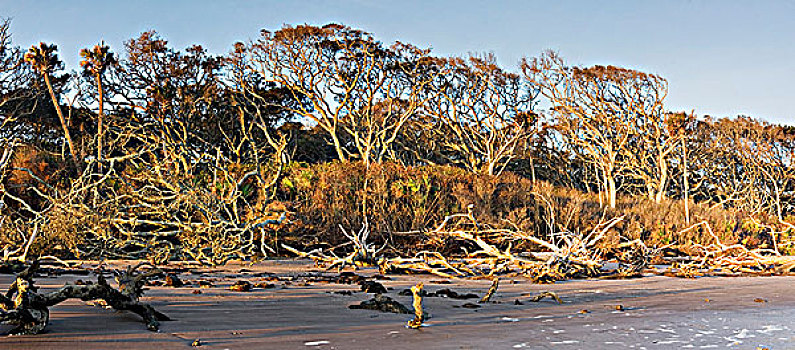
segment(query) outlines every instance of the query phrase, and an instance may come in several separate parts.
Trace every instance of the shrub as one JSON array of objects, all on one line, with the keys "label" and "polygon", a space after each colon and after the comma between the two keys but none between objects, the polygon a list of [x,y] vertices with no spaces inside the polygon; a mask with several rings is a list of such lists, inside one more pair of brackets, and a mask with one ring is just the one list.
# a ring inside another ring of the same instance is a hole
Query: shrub
[{"label": "shrub", "polygon": [[416,237],[405,233],[425,229],[438,224],[449,214],[466,212],[468,204],[474,205],[474,214],[485,222],[498,222],[502,219],[509,218],[516,209],[526,207],[532,200],[530,181],[511,174],[496,176],[476,175],[455,167],[441,166],[406,167],[395,163],[372,164],[368,170],[362,162],[334,162],[307,166],[293,167],[283,182],[282,197],[293,202],[298,217],[304,226],[302,232],[303,238],[316,242],[340,243],[344,240],[339,225],[351,230],[359,230],[366,216],[374,237],[381,239],[393,239],[395,243],[416,243]]},{"label": "shrub", "polygon": [[307,166],[293,166],[283,182],[281,197],[293,204],[300,226],[290,231],[306,245],[337,245],[347,241],[339,229],[359,230],[366,216],[374,239],[388,241],[403,252],[425,248],[420,231],[435,227],[449,214],[466,212],[469,205],[473,205],[473,214],[480,223],[487,223],[495,227],[511,227],[543,237],[560,232],[587,233],[602,221],[625,214],[625,219],[611,230],[604,241],[606,247],[626,240],[639,239],[652,246],[672,244],[709,244],[715,241],[703,226],[681,232],[692,225],[705,220],[723,243],[730,244],[742,242],[760,246],[771,239],[762,228],[748,226],[747,215],[731,210],[690,203],[691,224],[686,223],[683,201],[679,200],[664,200],[658,203],[645,197],[620,197],[615,210],[600,206],[598,194],[586,193],[568,187],[557,187],[545,182],[534,182],[506,171],[500,176],[478,175],[450,166],[404,166],[393,163],[372,164],[368,170],[361,162],[334,162]]}]

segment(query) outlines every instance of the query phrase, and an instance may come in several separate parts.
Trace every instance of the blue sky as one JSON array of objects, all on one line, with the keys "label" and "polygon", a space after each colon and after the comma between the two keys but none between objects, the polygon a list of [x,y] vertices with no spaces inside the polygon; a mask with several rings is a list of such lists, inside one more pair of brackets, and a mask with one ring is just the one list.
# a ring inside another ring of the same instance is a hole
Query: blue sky
[{"label": "blue sky", "polygon": [[58,44],[62,57],[71,69],[77,66],[79,49],[104,40],[118,52],[122,52],[122,42],[146,30],[155,29],[178,49],[197,42],[215,53],[226,53],[234,42],[255,38],[261,29],[277,29],[284,24],[321,24],[336,22],[367,30],[384,42],[399,40],[430,48],[438,55],[462,55],[472,52],[494,52],[506,68],[515,70],[520,57],[537,55],[546,49],[555,49],[572,64],[613,64],[659,74],[669,79],[668,108],[674,110],[695,110],[698,115],[730,116],[745,114],[775,122],[795,124],[795,18],[795,1],[668,0],[600,1],[469,1],[378,1],[356,0],[317,1],[148,1],[72,1],[0,0],[0,17],[11,17],[15,44],[27,46],[40,40]]}]

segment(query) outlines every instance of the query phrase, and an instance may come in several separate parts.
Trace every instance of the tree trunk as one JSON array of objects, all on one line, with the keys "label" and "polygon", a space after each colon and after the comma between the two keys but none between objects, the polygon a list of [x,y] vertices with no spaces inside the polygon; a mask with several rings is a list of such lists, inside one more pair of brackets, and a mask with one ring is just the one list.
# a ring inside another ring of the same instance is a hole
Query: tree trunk
[{"label": "tree trunk", "polygon": [[599,200],[599,204],[600,208],[604,208],[606,199],[604,195],[605,194],[607,193],[607,187],[605,177],[599,177],[600,174],[598,174],[598,168],[595,172],[595,175],[596,183],[598,187],[598,192],[597,190]]},{"label": "tree trunk", "polygon": [[779,188],[778,184],[776,183],[777,179],[774,178],[770,180],[773,182],[775,196],[776,214],[777,218],[779,222],[783,222],[783,212],[781,204],[781,197],[780,195],[781,191]]},{"label": "tree trunk", "polygon": [[100,74],[96,74],[96,78],[98,90],[99,106],[98,125],[97,148],[97,159],[98,161],[102,160],[103,156],[103,146],[104,124],[104,109],[103,88]]},{"label": "tree trunk", "polygon": [[688,171],[687,154],[686,141],[684,137],[682,139],[683,170],[683,176],[684,198],[684,206],[686,222],[689,226],[690,223],[689,202],[689,186]]},{"label": "tree trunk", "polygon": [[44,73],[44,78],[54,106],[56,110],[58,116],[63,129],[64,135],[69,149],[74,162],[76,166],[80,167],[80,163],[78,159],[77,153],[75,151],[71,136],[64,116],[59,105],[50,81],[48,74]]},{"label": "tree trunk", "polygon": [[497,160],[493,160],[489,162],[487,168],[487,173],[490,177],[491,176],[495,175],[496,161]]},{"label": "tree trunk", "polygon": [[608,175],[607,174],[608,194],[609,200],[609,204],[611,209],[615,209],[616,208],[616,204],[617,190],[614,176],[612,174]]},{"label": "tree trunk", "polygon": [[660,170],[659,168],[661,174],[655,199],[656,202],[659,203],[665,198],[665,190],[667,186],[668,176],[668,167],[666,161],[663,156],[660,160]]},{"label": "tree trunk", "polygon": [[332,132],[330,132],[331,137],[333,146],[334,146],[338,156],[338,159],[343,162],[347,160],[338,137],[336,134],[336,131]]}]

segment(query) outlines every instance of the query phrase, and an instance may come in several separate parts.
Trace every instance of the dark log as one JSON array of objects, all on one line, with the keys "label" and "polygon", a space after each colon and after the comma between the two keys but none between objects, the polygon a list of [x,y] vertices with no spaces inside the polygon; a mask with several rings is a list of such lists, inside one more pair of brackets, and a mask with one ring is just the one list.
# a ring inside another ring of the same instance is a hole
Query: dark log
[{"label": "dark log", "polygon": [[159,331],[160,321],[169,321],[169,317],[145,303],[141,303],[139,299],[143,292],[143,286],[149,278],[162,274],[162,271],[150,265],[149,271],[140,273],[136,270],[147,264],[143,263],[135,266],[128,267],[126,271],[117,275],[118,289],[109,285],[100,270],[95,284],[79,285],[68,284],[52,292],[40,294],[33,278],[40,265],[39,261],[34,261],[28,268],[19,273],[4,296],[0,296],[0,322],[17,326],[8,334],[38,334],[47,326],[49,319],[49,312],[48,308],[69,299],[79,299],[84,301],[103,300],[111,307],[117,310],[126,310],[140,315],[149,331]]}]

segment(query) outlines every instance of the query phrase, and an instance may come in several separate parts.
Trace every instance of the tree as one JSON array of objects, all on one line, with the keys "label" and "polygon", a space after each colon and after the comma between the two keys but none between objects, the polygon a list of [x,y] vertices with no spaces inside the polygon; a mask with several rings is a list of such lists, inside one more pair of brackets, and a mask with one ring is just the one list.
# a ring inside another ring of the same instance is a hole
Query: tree
[{"label": "tree", "polygon": [[96,82],[98,93],[98,124],[97,147],[97,159],[101,161],[103,157],[104,111],[104,92],[102,78],[106,70],[117,63],[114,55],[108,46],[102,42],[91,49],[84,48],[80,52],[80,56],[84,59],[79,63],[83,69],[83,73],[94,78]]},{"label": "tree", "polygon": [[[31,66],[24,61],[24,50],[12,44],[12,35],[10,31],[10,19],[0,20],[0,145],[4,150],[4,154],[10,154],[14,144],[27,144],[42,148],[54,148],[49,146],[55,144],[62,144],[63,137],[60,122],[51,123],[57,118],[46,106],[50,98],[46,88],[40,88],[43,83]],[[54,89],[57,93],[63,82],[68,76],[53,79]]]},{"label": "tree", "polygon": [[4,108],[12,98],[12,90],[16,89],[15,82],[17,76],[16,71],[19,66],[18,61],[19,57],[18,52],[12,45],[10,29],[10,20],[6,19],[0,19],[0,126],[5,125],[10,117]]},{"label": "tree", "polygon": [[537,120],[532,108],[535,96],[525,91],[520,77],[516,74],[506,72],[497,66],[496,59],[492,54],[479,57],[438,59],[437,63],[440,73],[433,86],[434,95],[423,112],[433,116],[434,124],[426,126],[429,130],[440,133],[438,140],[442,142],[443,151],[449,162],[461,164],[468,170],[493,175],[500,174],[510,161],[516,157],[520,148],[534,132]]},{"label": "tree", "polygon": [[144,143],[157,147],[164,157],[166,165],[177,172],[188,173],[201,170],[195,165],[206,165],[206,157],[223,138],[218,125],[229,120],[228,104],[223,95],[224,88],[221,79],[222,59],[209,54],[200,46],[189,47],[184,52],[170,48],[167,41],[152,30],[124,43],[128,54],[120,61],[112,82],[120,106],[132,109],[137,122],[142,124],[140,138],[150,138]]},{"label": "tree", "polygon": [[19,49],[12,45],[10,29],[10,20],[6,19],[0,19],[0,143],[3,147],[2,159],[10,160],[10,154],[12,147],[9,146],[12,138],[19,137],[12,130],[8,130],[10,126],[17,118],[15,102],[20,99],[20,92],[23,88],[25,79],[24,74],[21,73],[22,69]]},{"label": "tree", "polygon": [[738,208],[752,214],[767,213],[782,221],[793,209],[793,196],[795,192],[795,168],[792,163],[795,158],[795,135],[791,127],[776,125],[761,121],[745,116],[739,116],[735,118],[707,119],[701,123],[697,131],[698,135],[688,148],[694,155],[694,174],[702,184],[698,196],[719,206]]},{"label": "tree", "polygon": [[295,27],[286,26],[273,33],[263,30],[261,36],[250,48],[252,63],[264,78],[288,90],[297,103],[288,108],[294,113],[315,123],[327,133],[339,159],[360,158],[368,164],[372,161],[380,162],[386,157],[406,123],[427,98],[423,91],[433,78],[433,74],[425,71],[428,51],[398,42],[387,49],[367,32],[340,25],[330,24],[322,27],[303,25]]},{"label": "tree", "polygon": [[[571,144],[581,150],[590,163],[598,169],[602,178],[602,185],[610,207],[615,208],[618,188],[617,181],[620,176],[641,174],[653,193],[663,193],[666,184],[668,171],[666,158],[670,155],[673,144],[664,133],[665,127],[663,101],[667,93],[667,82],[659,76],[613,66],[595,66],[587,68],[566,66],[562,58],[555,52],[549,51],[536,58],[523,60],[521,67],[525,77],[529,83],[539,88],[541,92],[553,105],[552,111],[559,131]],[[653,147],[651,152],[638,155],[631,154],[634,145],[635,150]],[[638,156],[646,165],[638,164]],[[626,160],[636,158],[635,162]]]},{"label": "tree", "polygon": [[49,92],[52,101],[61,124],[68,148],[76,166],[80,167],[81,161],[75,151],[68,124],[65,118],[50,80],[50,76],[52,72],[61,68],[62,64],[57,55],[57,45],[48,45],[42,41],[38,46],[33,45],[24,56],[24,60],[30,64],[36,72],[37,72],[43,77]]},{"label": "tree", "polygon": [[[5,19],[0,22],[0,132],[4,129],[10,118],[9,113],[5,112],[5,107],[8,103],[10,99],[11,81],[16,66],[15,55],[11,46],[10,21]],[[0,191],[5,192],[2,181],[5,174],[5,170],[10,162],[13,150],[12,140],[3,131],[0,135],[0,144],[3,150],[0,154]]]},{"label": "tree", "polygon": [[690,173],[688,157],[689,151],[688,146],[692,144],[691,139],[699,124],[696,119],[694,111],[689,114],[683,112],[677,113],[670,113],[667,120],[669,132],[674,135],[681,142],[679,147],[681,154],[682,191],[684,211],[686,223],[690,224],[690,178],[689,173]]},{"label": "tree", "polygon": [[[688,115],[667,112],[662,110],[662,98],[660,98],[660,107],[647,114],[638,113],[633,124],[633,135],[627,154],[627,176],[638,181],[643,187],[649,198],[659,203],[666,197],[671,177],[671,169],[675,151],[682,146],[680,141],[685,137],[689,121]],[[656,95],[652,95],[654,99],[658,99]],[[661,84],[659,89],[664,89]]]},{"label": "tree", "polygon": [[[248,48],[242,43],[237,43],[234,49],[225,60],[226,64],[226,85],[231,106],[236,119],[227,125],[219,125],[225,136],[225,143],[236,161],[241,163],[252,164],[256,167],[256,177],[259,184],[260,196],[263,200],[271,200],[277,186],[291,160],[292,155],[288,148],[295,137],[291,122],[295,116],[290,110],[298,108],[295,104],[307,104],[305,100],[292,98],[289,90],[274,83],[266,81],[252,65],[249,59]],[[272,176],[273,165],[276,168]]]}]

